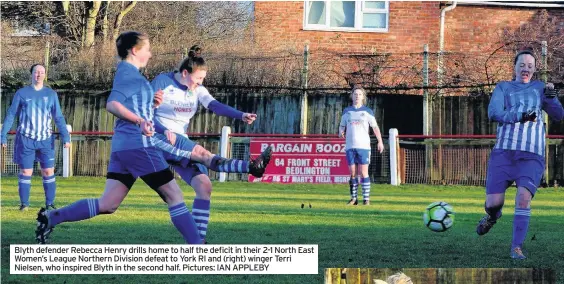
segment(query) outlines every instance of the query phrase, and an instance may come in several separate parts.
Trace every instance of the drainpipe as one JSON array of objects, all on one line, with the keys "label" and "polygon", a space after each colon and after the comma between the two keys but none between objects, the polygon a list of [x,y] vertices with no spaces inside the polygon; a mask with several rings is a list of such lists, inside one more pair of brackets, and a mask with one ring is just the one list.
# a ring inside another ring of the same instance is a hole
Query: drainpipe
[{"label": "drainpipe", "polygon": [[440,21],[440,26],[439,45],[437,73],[438,73],[438,86],[442,85],[443,77],[442,59],[442,55],[444,47],[444,36],[445,16],[446,12],[453,10],[456,7],[457,3],[456,1],[453,1],[452,5],[446,7],[441,10]]},{"label": "drainpipe", "polygon": [[[443,60],[444,38],[444,34],[445,18],[446,12],[453,10],[456,6],[457,2],[453,1],[452,5],[444,8],[441,10],[440,23],[439,48],[438,56],[437,75],[437,83],[439,87],[443,85]],[[440,178],[442,179],[442,148],[439,144],[438,151],[438,165]],[[442,105],[439,104],[438,111],[438,123],[439,121],[438,130],[438,134],[441,135],[442,133]],[[439,89],[439,94],[441,94],[442,89]]]}]

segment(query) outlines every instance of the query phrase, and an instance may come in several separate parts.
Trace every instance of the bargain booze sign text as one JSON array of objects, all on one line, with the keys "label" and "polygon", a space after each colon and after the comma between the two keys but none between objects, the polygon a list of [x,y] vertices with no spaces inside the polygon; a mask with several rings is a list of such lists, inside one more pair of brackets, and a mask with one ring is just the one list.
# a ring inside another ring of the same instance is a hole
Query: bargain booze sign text
[{"label": "bargain booze sign text", "polygon": [[255,159],[270,145],[272,148],[272,157],[263,177],[259,178],[249,175],[249,182],[304,183],[348,183],[349,179],[349,171],[345,155],[345,143],[344,139],[284,139],[274,138],[270,139],[263,138],[250,140],[250,150],[251,158]]}]

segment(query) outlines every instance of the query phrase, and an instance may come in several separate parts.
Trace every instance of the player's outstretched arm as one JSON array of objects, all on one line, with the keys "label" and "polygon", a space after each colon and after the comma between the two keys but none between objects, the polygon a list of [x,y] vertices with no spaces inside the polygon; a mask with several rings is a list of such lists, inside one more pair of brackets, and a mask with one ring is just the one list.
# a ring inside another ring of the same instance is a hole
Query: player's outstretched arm
[{"label": "player's outstretched arm", "polygon": [[242,120],[243,118],[244,113],[229,106],[221,103],[216,100],[213,100],[209,103],[208,107],[213,113],[217,115],[229,117],[234,119],[238,119]]},{"label": "player's outstretched arm", "polygon": [[561,121],[564,117],[564,109],[557,96],[558,90],[554,88],[554,84],[550,83],[549,82],[544,90],[542,108],[548,115],[551,119],[557,121]]},{"label": "player's outstretched arm", "polygon": [[15,116],[17,115],[20,110],[20,104],[21,98],[18,92],[16,92],[11,105],[6,114],[3,125],[1,130],[0,137],[1,143],[3,147],[6,147],[7,143],[7,134],[11,127],[12,127]]},{"label": "player's outstretched arm", "polygon": [[491,99],[488,108],[488,116],[490,120],[501,123],[516,123],[522,121],[523,117],[523,113],[510,111],[505,108],[504,92],[499,83],[495,88]]}]

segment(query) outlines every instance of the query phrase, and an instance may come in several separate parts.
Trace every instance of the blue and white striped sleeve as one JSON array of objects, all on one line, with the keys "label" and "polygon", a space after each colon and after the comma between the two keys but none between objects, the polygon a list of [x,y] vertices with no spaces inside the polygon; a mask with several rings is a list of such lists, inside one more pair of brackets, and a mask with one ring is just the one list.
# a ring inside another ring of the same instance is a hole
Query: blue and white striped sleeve
[{"label": "blue and white striped sleeve", "polygon": [[490,120],[495,121],[501,123],[516,123],[520,121],[522,114],[523,113],[513,112],[505,109],[505,102],[504,91],[502,87],[501,88],[501,83],[498,83],[495,88],[491,99],[488,108],[488,116]]}]

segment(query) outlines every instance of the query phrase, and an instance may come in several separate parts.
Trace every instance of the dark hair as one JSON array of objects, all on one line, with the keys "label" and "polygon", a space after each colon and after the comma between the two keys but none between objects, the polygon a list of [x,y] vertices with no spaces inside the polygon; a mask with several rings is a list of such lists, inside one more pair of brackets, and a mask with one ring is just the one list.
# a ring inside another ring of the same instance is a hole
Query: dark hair
[{"label": "dark hair", "polygon": [[202,48],[198,45],[193,45],[190,49],[188,55],[190,57],[201,57]]},{"label": "dark hair", "polygon": [[125,59],[129,54],[130,50],[134,47],[140,47],[144,45],[143,40],[147,40],[148,36],[143,33],[135,31],[128,31],[120,34],[116,40],[116,46],[118,54],[121,59]]},{"label": "dark hair", "polygon": [[42,65],[44,64],[35,63],[37,64],[33,64],[30,69],[30,73],[33,74],[33,71],[36,66],[41,66],[46,67]]},{"label": "dark hair", "polygon": [[189,52],[187,57],[182,61],[178,69],[178,72],[182,72],[186,69],[190,74],[197,70],[201,70],[208,71],[207,66],[205,61],[199,54],[202,49],[197,45],[193,45],[195,46],[192,46]]},{"label": "dark hair", "polygon": [[519,52],[515,55],[514,61],[514,65],[516,64],[518,60],[521,55],[530,55],[535,59],[535,65],[537,60],[536,58],[532,51],[528,50],[524,50]]}]

